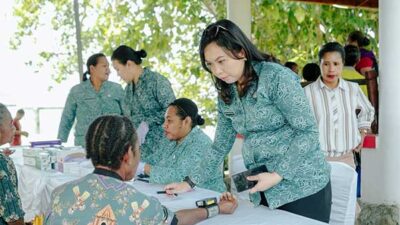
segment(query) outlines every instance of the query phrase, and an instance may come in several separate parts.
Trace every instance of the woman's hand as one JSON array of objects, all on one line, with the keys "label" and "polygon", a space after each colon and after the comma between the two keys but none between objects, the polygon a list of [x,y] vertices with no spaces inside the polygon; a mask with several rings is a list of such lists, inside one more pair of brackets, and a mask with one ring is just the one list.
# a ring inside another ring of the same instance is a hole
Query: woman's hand
[{"label": "woman's hand", "polygon": [[164,189],[165,190],[167,194],[172,195],[176,193],[182,193],[187,192],[191,190],[193,190],[192,189],[188,183],[184,181],[183,182],[177,183],[172,183],[165,186]]},{"label": "woman's hand", "polygon": [[364,130],[360,130],[361,140],[360,144],[351,151],[355,152],[361,152],[361,148],[362,149],[365,137],[367,135],[368,131],[363,129]]},{"label": "woman's hand", "polygon": [[268,172],[263,172],[265,173],[261,173],[254,176],[249,176],[246,178],[250,181],[257,181],[257,183],[251,190],[250,188],[250,193],[265,191],[281,182],[283,178],[278,174],[275,172],[272,173]]},{"label": "woman's hand", "polygon": [[220,197],[220,200],[218,204],[220,214],[232,214],[235,210],[237,208],[238,204],[237,198],[232,194],[228,192],[224,192]]},{"label": "woman's hand", "polygon": [[356,153],[361,152],[363,140],[360,144],[353,149],[351,150],[354,152],[358,152]]},{"label": "woman's hand", "polygon": [[150,176],[151,166],[150,165],[146,163],[144,166],[144,173],[149,176]]}]

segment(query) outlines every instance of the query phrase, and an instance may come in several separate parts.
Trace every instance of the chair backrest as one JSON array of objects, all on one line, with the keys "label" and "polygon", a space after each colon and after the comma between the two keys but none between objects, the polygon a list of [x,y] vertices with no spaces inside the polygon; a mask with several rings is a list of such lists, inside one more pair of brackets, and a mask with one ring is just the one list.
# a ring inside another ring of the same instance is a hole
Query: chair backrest
[{"label": "chair backrest", "polygon": [[332,196],[332,203],[330,219],[329,225],[354,225],[355,221],[356,201],[357,178],[357,174],[355,170],[348,165],[340,162],[328,162],[331,166],[331,174]]}]

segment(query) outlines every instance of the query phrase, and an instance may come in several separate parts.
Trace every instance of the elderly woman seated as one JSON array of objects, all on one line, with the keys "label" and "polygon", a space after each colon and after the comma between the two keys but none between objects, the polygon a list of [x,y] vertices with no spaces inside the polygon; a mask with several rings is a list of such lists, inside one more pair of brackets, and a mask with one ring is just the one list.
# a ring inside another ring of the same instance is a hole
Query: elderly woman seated
[{"label": "elderly woman seated", "polygon": [[[180,98],[171,103],[167,109],[163,126],[165,135],[167,138],[160,146],[162,149],[161,154],[155,165],[146,164],[144,168],[144,173],[150,176],[150,182],[164,184],[174,183],[175,189],[178,193],[181,190],[189,190],[195,186],[221,192],[225,191],[226,188],[223,182],[223,175],[222,166],[212,162],[208,163],[204,163],[212,144],[211,139],[196,125],[204,125],[204,119],[198,113],[198,108],[194,102],[185,98]],[[195,182],[199,176],[207,176],[206,182],[200,183]],[[202,166],[212,167],[212,174],[206,174]]]},{"label": "elderly woman seated", "polygon": [[[17,174],[14,165],[12,161],[9,157],[2,153],[0,153],[0,225],[6,224],[11,225],[24,225],[24,213],[18,192],[17,179]],[[11,115],[6,106],[0,103],[0,146],[4,144],[9,143],[13,140],[15,129],[13,124]]]},{"label": "elderly woman seated", "polygon": [[174,213],[160,204],[156,198],[146,196],[124,181],[129,181],[134,177],[140,157],[136,131],[128,118],[116,115],[100,116],[90,125],[86,135],[86,142],[87,158],[91,159],[95,169],[93,173],[82,178],[65,184],[54,190],[51,200],[51,210],[46,219],[45,224],[161,224],[193,224],[219,213],[232,213],[237,205],[236,199],[229,193],[224,193],[218,205],[213,208],[202,208],[182,210]]}]

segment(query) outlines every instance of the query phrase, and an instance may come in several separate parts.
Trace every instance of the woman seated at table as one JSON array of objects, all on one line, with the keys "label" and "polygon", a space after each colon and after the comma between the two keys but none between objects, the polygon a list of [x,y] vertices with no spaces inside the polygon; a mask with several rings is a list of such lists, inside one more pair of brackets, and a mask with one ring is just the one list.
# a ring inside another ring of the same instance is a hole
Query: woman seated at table
[{"label": "woman seated at table", "polygon": [[[24,225],[24,213],[20,199],[18,191],[17,179],[17,175],[15,167],[12,161],[6,154],[0,153],[0,225],[8,224],[9,225]],[[13,124],[11,115],[6,106],[0,103],[0,146],[4,144],[9,143],[13,140],[15,129]]]},{"label": "woman seated at table", "polygon": [[200,165],[208,153],[212,145],[212,140],[196,125],[204,125],[204,119],[198,113],[197,105],[189,99],[185,98],[180,98],[171,103],[167,109],[163,126],[165,135],[167,138],[160,146],[163,150],[157,152],[162,152],[158,158],[155,165],[145,164],[144,173],[150,176],[150,182],[165,184],[179,182],[174,184],[190,187],[194,185],[189,180],[199,176],[208,176],[205,182],[196,185],[199,187],[221,192],[226,190],[223,180],[223,176],[222,165],[218,164],[208,164],[213,172],[212,174],[204,174]]},{"label": "woman seated at table", "polygon": [[146,196],[124,181],[129,181],[134,177],[140,158],[137,136],[134,126],[128,118],[116,115],[98,117],[89,127],[86,137],[87,158],[91,159],[95,169],[93,173],[77,180],[64,184],[53,191],[51,201],[50,212],[47,217],[45,224],[143,224],[193,224],[220,213],[227,214],[233,213],[237,205],[236,199],[229,193],[223,193],[219,203],[209,208],[202,208],[181,210],[175,213],[161,205],[156,198]]}]

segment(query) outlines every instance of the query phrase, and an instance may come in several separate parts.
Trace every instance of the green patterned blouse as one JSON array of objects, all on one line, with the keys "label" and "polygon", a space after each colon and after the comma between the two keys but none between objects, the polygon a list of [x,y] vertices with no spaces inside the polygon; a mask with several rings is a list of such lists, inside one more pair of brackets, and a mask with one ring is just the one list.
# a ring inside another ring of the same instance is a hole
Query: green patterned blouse
[{"label": "green patterned blouse", "polygon": [[[245,164],[248,169],[254,168],[265,164],[269,171],[277,173],[284,178],[279,184],[263,192],[271,208],[276,208],[285,204],[313,194],[325,187],[329,181],[330,168],[325,160],[320,147],[316,122],[307,99],[296,75],[289,70],[275,63],[260,62],[253,64],[253,68],[258,76],[258,86],[254,81],[244,97],[239,97],[236,85],[231,85],[233,96],[232,102],[229,106],[219,99],[218,108],[218,121],[213,150],[209,160],[217,160],[222,161],[225,155],[231,150],[236,134],[242,134],[245,138],[242,152]],[[256,193],[250,196],[255,205],[259,205],[261,198],[260,194]],[[211,170],[204,173],[212,174]]]},{"label": "green patterned blouse", "polygon": [[137,129],[141,122],[145,122],[149,125],[149,130],[146,136],[145,142],[141,146],[141,160],[152,164],[151,158],[153,154],[157,154],[157,150],[158,142],[164,137],[162,125],[164,121],[165,112],[169,104],[175,100],[175,96],[168,79],[158,73],[154,72],[147,68],[144,68],[143,74],[139,78],[138,82],[135,86],[133,83],[128,84],[125,90],[125,97],[130,113],[131,119]]},{"label": "green patterned blouse", "polygon": [[89,80],[74,86],[71,90],[67,98],[60,123],[58,133],[58,137],[62,142],[66,142],[76,117],[75,136],[75,146],[85,146],[85,138],[86,132],[90,124],[98,117],[103,115],[114,114],[120,115],[127,114],[125,104],[124,106],[123,90],[120,84],[108,81],[105,81],[97,93]]},{"label": "green patterned blouse", "polygon": [[211,139],[198,127],[194,127],[179,145],[176,141],[165,141],[161,144],[162,148],[160,148],[160,154],[156,164],[151,167],[150,178],[150,182],[164,184],[175,182],[181,182],[187,175],[191,178],[201,175],[203,170],[201,166],[205,165],[210,168],[211,174],[207,174],[201,183],[195,184],[199,187],[212,190],[219,192],[225,192],[226,188],[223,181],[222,163],[216,164],[209,163],[204,165],[203,161],[209,153],[211,149],[212,143]]}]

